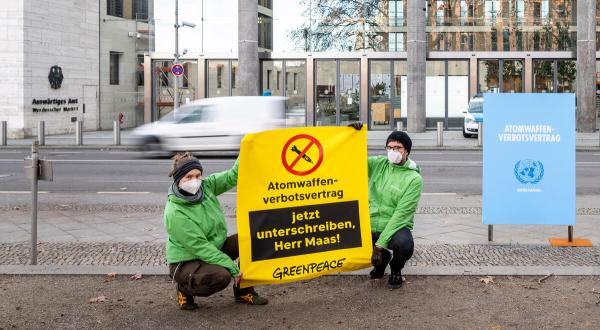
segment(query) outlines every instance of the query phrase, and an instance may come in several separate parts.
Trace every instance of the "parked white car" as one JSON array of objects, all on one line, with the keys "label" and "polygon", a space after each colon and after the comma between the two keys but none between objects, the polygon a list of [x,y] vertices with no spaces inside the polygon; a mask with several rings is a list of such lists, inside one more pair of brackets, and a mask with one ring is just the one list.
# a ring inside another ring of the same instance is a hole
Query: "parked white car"
[{"label": "parked white car", "polygon": [[479,135],[478,128],[479,123],[483,122],[483,99],[482,95],[478,94],[469,100],[468,110],[464,112],[463,135],[465,138],[469,138],[474,135]]},{"label": "parked white car", "polygon": [[172,112],[158,121],[138,127],[132,133],[141,149],[148,152],[206,151],[239,150],[241,140],[245,134],[255,132],[285,127],[285,97],[241,96],[237,97],[223,97],[198,100],[181,106],[177,113]]}]

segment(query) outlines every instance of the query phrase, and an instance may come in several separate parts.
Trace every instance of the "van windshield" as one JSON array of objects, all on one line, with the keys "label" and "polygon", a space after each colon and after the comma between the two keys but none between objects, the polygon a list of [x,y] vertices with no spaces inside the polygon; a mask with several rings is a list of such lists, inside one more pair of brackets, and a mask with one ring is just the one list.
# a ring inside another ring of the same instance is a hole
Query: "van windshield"
[{"label": "van windshield", "polygon": [[483,111],[483,100],[472,100],[469,106],[469,113],[482,113]]}]

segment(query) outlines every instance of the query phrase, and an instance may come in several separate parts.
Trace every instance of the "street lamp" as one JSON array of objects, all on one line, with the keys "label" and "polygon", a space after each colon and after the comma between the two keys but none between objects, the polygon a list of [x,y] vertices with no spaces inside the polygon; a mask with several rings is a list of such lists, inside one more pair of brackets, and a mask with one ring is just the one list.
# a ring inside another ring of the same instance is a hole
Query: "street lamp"
[{"label": "street lamp", "polygon": [[[179,53],[179,33],[178,31],[180,27],[186,27],[195,28],[196,24],[184,21],[182,21],[182,24],[179,24],[178,11],[178,0],[175,0],[175,22],[174,26],[175,30],[175,47],[174,60],[173,65],[179,64],[179,57],[181,56]],[[175,116],[177,114],[179,107],[179,76],[174,75],[174,106],[173,110]],[[184,50],[184,56],[186,52],[187,54],[187,50]]]}]

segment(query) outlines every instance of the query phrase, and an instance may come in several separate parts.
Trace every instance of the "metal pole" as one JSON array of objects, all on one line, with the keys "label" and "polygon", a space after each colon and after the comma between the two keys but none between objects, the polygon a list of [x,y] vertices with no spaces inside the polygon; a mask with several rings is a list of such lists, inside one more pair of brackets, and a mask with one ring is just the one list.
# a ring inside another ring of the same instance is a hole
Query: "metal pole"
[{"label": "metal pole", "polygon": [[442,147],[443,145],[443,129],[444,123],[442,122],[437,122],[437,145],[438,147]]},{"label": "metal pole", "polygon": [[119,145],[121,144],[120,127],[119,121],[114,121],[113,124],[113,137],[114,143],[115,145]]},{"label": "metal pole", "polygon": [[[175,0],[175,26],[174,24],[175,32],[175,47],[174,60],[173,65],[179,64],[179,49],[178,30],[180,26],[178,18],[178,0]],[[174,102],[173,111],[174,115],[177,115],[179,108],[179,78],[177,75],[173,75],[174,92],[173,96]]]},{"label": "metal pole", "polygon": [[1,121],[0,124],[0,145],[5,146],[7,145],[7,122],[5,121]]},{"label": "metal pole", "polygon": [[31,218],[31,265],[37,265],[37,209],[38,187],[38,141],[34,140],[32,144],[31,167],[32,165],[32,204],[31,211],[32,209]]},{"label": "metal pole", "polygon": [[573,228],[574,230],[573,226],[568,226],[568,241],[569,243],[573,242]]},{"label": "metal pole", "polygon": [[83,144],[82,127],[82,121],[77,120],[76,123],[76,145],[81,145]]},{"label": "metal pole", "polygon": [[45,145],[45,122],[42,120],[40,120],[38,126],[38,139],[40,147]]},{"label": "metal pole", "polygon": [[483,144],[483,123],[479,122],[478,125],[478,146],[480,146],[480,148]]},{"label": "metal pole", "polygon": [[491,242],[493,241],[493,225],[488,225],[488,241]]}]

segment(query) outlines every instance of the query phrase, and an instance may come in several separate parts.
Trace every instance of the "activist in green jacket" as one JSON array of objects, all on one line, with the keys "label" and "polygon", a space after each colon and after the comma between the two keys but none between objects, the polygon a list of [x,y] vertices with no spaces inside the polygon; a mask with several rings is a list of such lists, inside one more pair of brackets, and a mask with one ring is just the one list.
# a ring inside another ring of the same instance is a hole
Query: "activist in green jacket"
[{"label": "activist in green jacket", "polygon": [[[388,285],[392,290],[401,287],[403,282],[401,271],[405,264],[412,256],[414,248],[412,233],[414,215],[421,195],[423,183],[419,168],[414,161],[408,158],[412,147],[412,141],[406,133],[401,131],[393,131],[386,140],[387,157],[377,156],[368,158],[368,179],[370,216],[372,239],[374,246],[371,260],[374,267],[369,274],[372,279],[382,278],[389,262],[391,271],[388,281]],[[351,126],[358,130],[362,129],[362,123],[352,123]],[[393,259],[391,254],[389,250],[393,250]]]},{"label": "activist in green jacket", "polygon": [[195,309],[199,307],[194,302],[194,296],[209,296],[227,287],[232,277],[234,280],[234,293],[236,300],[253,304],[266,304],[268,300],[257,295],[253,288],[240,289],[239,285],[242,275],[235,261],[239,256],[237,234],[227,237],[227,224],[217,196],[237,186],[238,164],[237,160],[231,169],[202,178],[203,169],[199,161],[189,153],[180,153],[173,158],[173,167],[170,174],[174,181],[170,188],[164,214],[164,224],[169,237],[166,246],[166,258],[169,265],[171,279],[178,283],[177,291],[180,309]]},{"label": "activist in green jacket", "polygon": [[414,215],[421,195],[422,185],[422,178],[420,174],[420,168],[412,159],[407,159],[401,164],[392,163],[384,156],[368,157],[369,195],[370,219],[372,232],[380,233],[375,245],[383,248],[387,248],[392,237],[397,231],[404,228],[413,229]]}]

